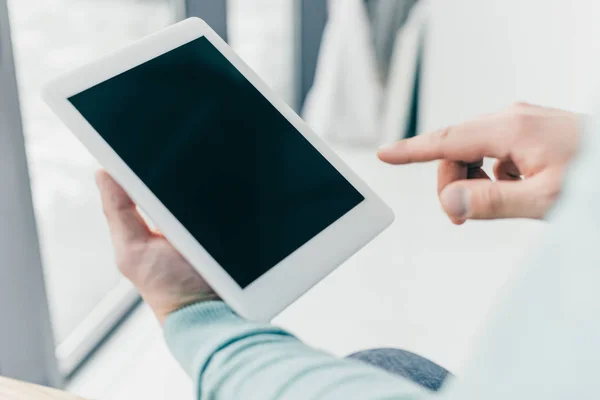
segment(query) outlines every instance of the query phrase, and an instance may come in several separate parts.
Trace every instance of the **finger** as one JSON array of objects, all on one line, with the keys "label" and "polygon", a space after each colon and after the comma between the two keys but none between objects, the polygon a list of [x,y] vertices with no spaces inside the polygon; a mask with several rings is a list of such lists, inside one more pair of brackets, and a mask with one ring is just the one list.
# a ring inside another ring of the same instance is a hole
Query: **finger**
[{"label": "finger", "polygon": [[468,169],[465,164],[459,163],[453,161],[441,160],[438,167],[438,174],[437,178],[438,184],[437,188],[438,196],[446,186],[455,181],[467,179],[467,175]]},{"label": "finger", "polygon": [[512,160],[509,159],[505,160],[497,160],[494,166],[494,175],[497,180],[516,181],[521,180],[521,173],[517,167]]},{"label": "finger", "polygon": [[550,197],[547,195],[548,191],[540,177],[536,177],[531,179],[522,181],[510,181],[468,180],[458,181],[447,186],[440,195],[440,200],[446,213],[453,219],[487,219],[510,218],[541,218],[551,206]]},{"label": "finger", "polygon": [[135,205],[131,199],[118,183],[104,170],[99,170],[96,175],[96,182],[101,194],[102,203],[109,227],[116,251],[133,242],[145,242],[150,236],[150,230],[139,213]]},{"label": "finger", "polygon": [[510,140],[507,136],[511,134],[508,114],[504,113],[483,117],[455,126],[446,128],[436,132],[417,136],[409,139],[403,140],[380,149],[378,156],[382,161],[392,164],[405,164],[443,159],[454,161],[473,162],[489,157],[505,159],[509,153]]},{"label": "finger", "polygon": [[484,179],[488,177],[486,173],[481,168],[483,165],[483,160],[468,164],[463,162],[458,162],[445,160],[441,160],[438,167],[438,196],[444,188],[449,184],[458,180],[478,178]]},{"label": "finger", "polygon": [[[467,173],[467,179],[472,180],[477,180],[479,179],[484,180],[491,181],[490,177],[488,175],[484,170],[480,168],[475,168],[477,169],[469,169]],[[457,225],[461,225],[465,223],[467,219],[463,218],[459,219],[455,218],[450,218],[453,223]]]},{"label": "finger", "polygon": [[[438,183],[437,192],[439,196],[446,186],[456,181],[467,179],[468,168],[466,164],[452,161],[443,160],[439,162],[438,171]],[[462,218],[454,218],[449,216],[452,222],[457,225],[460,225],[464,224],[466,220]]]},{"label": "finger", "polygon": [[[483,160],[481,160],[471,164],[467,164],[462,162],[458,162],[443,160],[441,160],[438,169],[438,187],[437,191],[439,196],[446,186],[456,181],[470,179],[489,179],[488,175],[482,170]],[[450,216],[452,222],[457,225],[463,224],[466,220],[463,218],[454,218]]]}]

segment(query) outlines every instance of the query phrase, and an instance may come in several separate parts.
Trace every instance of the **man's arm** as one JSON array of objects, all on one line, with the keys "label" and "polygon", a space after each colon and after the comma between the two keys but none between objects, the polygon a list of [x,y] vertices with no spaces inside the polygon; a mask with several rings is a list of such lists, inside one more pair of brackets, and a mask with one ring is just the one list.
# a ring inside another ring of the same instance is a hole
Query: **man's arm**
[{"label": "man's arm", "polygon": [[340,360],[312,349],[282,330],[269,324],[252,323],[239,318],[222,302],[214,300],[219,298],[194,269],[163,236],[150,230],[139,214],[134,203],[118,184],[105,172],[99,172],[97,179],[116,254],[117,263],[122,273],[134,283],[144,299],[164,326],[167,341],[175,356],[198,385],[198,398],[235,400],[258,399],[264,400],[277,399],[415,399],[425,397],[425,392],[412,383],[356,361]]},{"label": "man's arm", "polygon": [[286,399],[319,400],[348,399],[422,399],[429,396],[428,392],[409,381],[357,361],[340,359],[310,348],[288,333],[272,325],[248,322],[237,316],[223,302],[207,302],[189,306],[168,316],[165,322],[165,334],[167,342],[174,355],[190,376],[195,380],[198,399],[258,399],[265,400]]}]

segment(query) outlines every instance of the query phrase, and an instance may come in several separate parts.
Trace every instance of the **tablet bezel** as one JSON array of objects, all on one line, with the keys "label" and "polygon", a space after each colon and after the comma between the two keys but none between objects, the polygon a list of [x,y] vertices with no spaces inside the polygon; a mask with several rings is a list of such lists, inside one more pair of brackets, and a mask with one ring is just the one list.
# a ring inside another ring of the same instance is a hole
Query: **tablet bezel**
[{"label": "tablet bezel", "polygon": [[[391,209],[303,122],[301,118],[261,80],[205,22],[197,18],[189,18],[63,76],[45,86],[43,96],[47,103],[112,176],[125,188],[135,202],[149,215],[153,222],[224,300],[238,313],[245,318],[262,321],[269,320],[330,273],[345,260],[370,241],[394,221],[394,215]],[[112,149],[67,99],[122,73],[201,37],[206,37],[271,103],[366,199],[361,203],[268,271],[244,289],[219,265]]]}]

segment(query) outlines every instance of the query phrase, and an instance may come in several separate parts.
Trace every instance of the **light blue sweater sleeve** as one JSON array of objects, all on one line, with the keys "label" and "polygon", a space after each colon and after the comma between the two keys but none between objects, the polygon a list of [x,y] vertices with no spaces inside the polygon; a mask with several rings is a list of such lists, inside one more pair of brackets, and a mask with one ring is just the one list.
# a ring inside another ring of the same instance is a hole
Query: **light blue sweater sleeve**
[{"label": "light blue sweater sleeve", "polygon": [[255,399],[268,400],[283,399],[287,400],[382,399],[414,400],[427,398],[430,394],[409,381],[357,361],[340,359],[311,348],[280,328],[267,324],[249,322],[240,318],[222,302],[209,302],[193,305],[176,312],[167,318],[165,325],[165,336],[172,353],[190,376],[196,381],[198,399]]}]

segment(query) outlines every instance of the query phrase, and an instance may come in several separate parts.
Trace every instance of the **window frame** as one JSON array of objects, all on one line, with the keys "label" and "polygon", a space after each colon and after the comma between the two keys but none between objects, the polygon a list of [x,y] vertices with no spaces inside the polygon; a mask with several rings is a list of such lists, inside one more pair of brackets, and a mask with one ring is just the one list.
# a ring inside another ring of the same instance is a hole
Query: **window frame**
[{"label": "window frame", "polygon": [[62,383],[54,353],[54,344],[47,299],[28,171],[13,53],[7,3],[3,0],[0,4],[0,85],[3,89],[0,93],[0,158],[8,168],[0,168],[0,190],[3,194],[0,203],[0,275],[0,351],[0,375],[55,387]]}]

